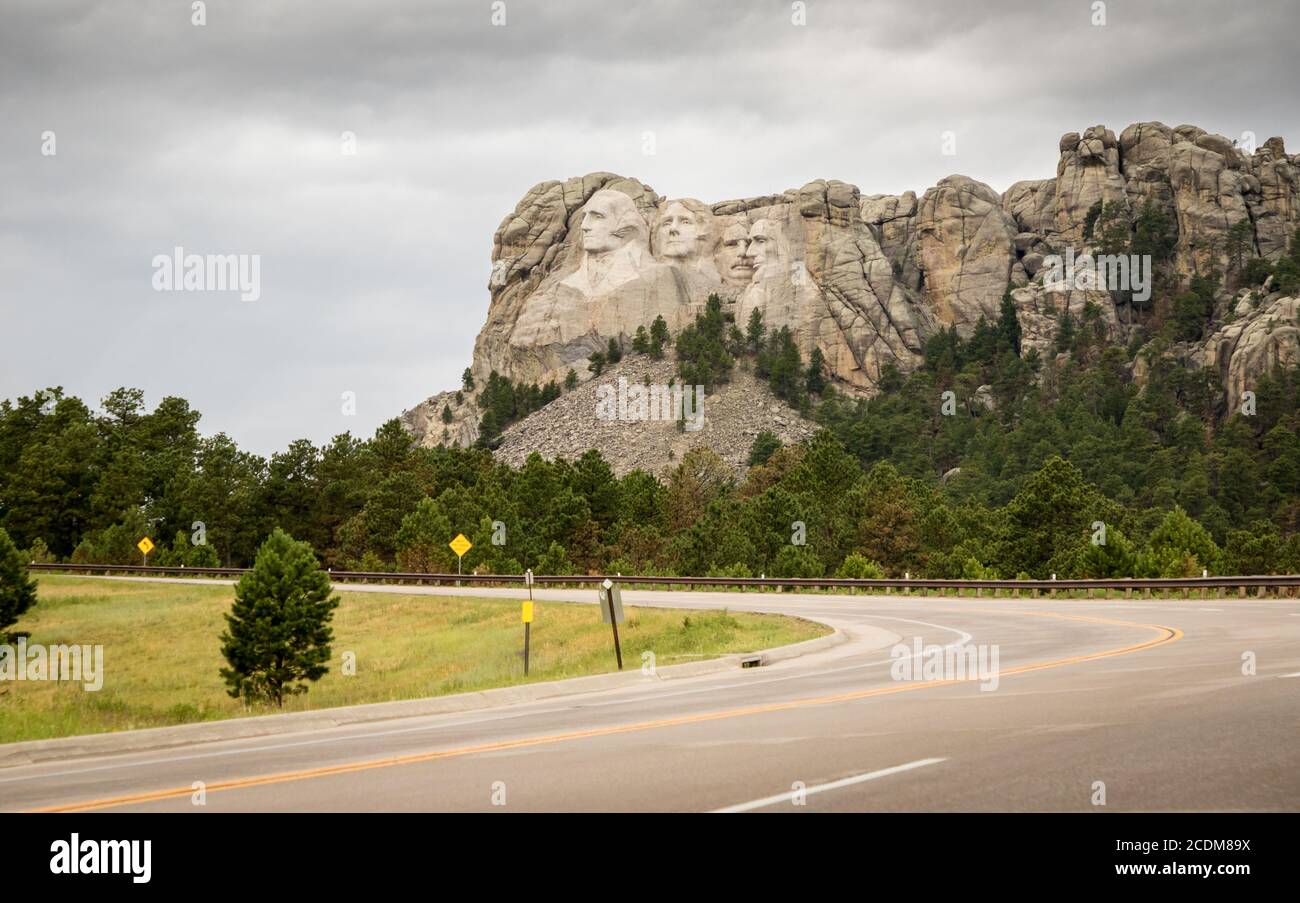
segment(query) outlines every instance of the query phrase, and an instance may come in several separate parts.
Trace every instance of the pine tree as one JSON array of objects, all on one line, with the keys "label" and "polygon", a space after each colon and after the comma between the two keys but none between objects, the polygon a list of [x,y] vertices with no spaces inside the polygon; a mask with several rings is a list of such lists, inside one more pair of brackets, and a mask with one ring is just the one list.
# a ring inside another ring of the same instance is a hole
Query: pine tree
[{"label": "pine tree", "polygon": [[707,299],[705,312],[697,316],[694,323],[682,330],[676,340],[679,374],[686,385],[703,385],[709,392],[718,384],[729,382],[734,359],[727,349],[725,339],[727,325],[719,297],[715,293]]},{"label": "pine tree", "polygon": [[824,376],[825,358],[820,348],[814,347],[811,353],[807,370],[806,383],[807,392],[811,395],[820,396],[826,387],[826,381]]},{"label": "pine tree", "polygon": [[748,466],[765,465],[772,455],[782,447],[781,441],[774,433],[765,430],[759,432],[754,441],[747,462]]},{"label": "pine tree", "polygon": [[650,354],[652,358],[657,360],[663,358],[665,346],[671,343],[671,336],[666,322],[661,314],[653,321],[650,332]]},{"label": "pine tree", "polygon": [[471,369],[467,367],[463,372],[462,377],[462,389],[467,392],[472,392],[475,387],[475,381]]},{"label": "pine tree", "polygon": [[564,388],[566,391],[570,391],[576,388],[578,383],[578,377],[576,371],[570,367],[564,379]]},{"label": "pine tree", "polygon": [[1011,295],[1011,288],[1009,284],[1001,298],[1000,313],[997,329],[998,342],[1011,349],[1018,356],[1020,356],[1022,335],[1014,302]]},{"label": "pine tree", "polygon": [[281,708],[285,696],[308,691],[304,681],[317,681],[327,673],[333,631],[329,625],[340,599],[333,595],[328,575],[321,569],[309,544],[296,541],[278,527],[259,549],[253,569],[243,576],[235,588],[235,602],[226,617],[227,629],[222,635],[222,653],[230,667],[221,669],[230,696],[252,702],[270,702]]},{"label": "pine tree", "polygon": [[752,353],[757,353],[763,347],[766,328],[764,324],[761,311],[756,308],[752,311],[748,322],[745,336],[747,346]]},{"label": "pine tree", "polygon": [[0,640],[6,640],[10,637],[6,630],[37,601],[36,583],[28,578],[26,561],[5,530],[0,527]]},{"label": "pine tree", "polygon": [[453,418],[452,412],[448,404],[444,404],[441,414],[441,419],[444,424],[449,424],[452,422]]},{"label": "pine tree", "polygon": [[632,341],[631,346],[634,353],[641,354],[648,354],[650,350],[650,338],[644,325],[639,325],[637,329]]},{"label": "pine tree", "polygon": [[1055,350],[1060,354],[1071,350],[1075,341],[1075,325],[1071,314],[1067,308],[1059,324],[1055,340]]}]

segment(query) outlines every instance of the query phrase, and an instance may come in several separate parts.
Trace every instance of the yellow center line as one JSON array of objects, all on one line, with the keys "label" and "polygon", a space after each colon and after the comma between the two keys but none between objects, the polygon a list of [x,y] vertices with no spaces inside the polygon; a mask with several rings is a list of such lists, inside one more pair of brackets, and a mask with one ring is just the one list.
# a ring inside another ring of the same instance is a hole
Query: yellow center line
[{"label": "yellow center line", "polygon": [[[650,730],[858,700],[969,682],[962,679],[941,680],[904,683],[896,686],[849,692],[650,721],[399,756],[210,783],[204,788],[207,793],[289,782],[514,749]],[[1023,665],[999,671],[1000,677],[1065,666],[1146,650],[1181,639],[1183,632],[1174,627],[1076,615],[1043,612],[978,610],[985,613],[1024,614],[1147,629],[1157,632],[1157,636],[1144,642],[1102,651]],[[166,789],[103,799],[69,803],[27,810],[31,812],[81,812],[187,796],[197,791],[192,786]]]}]

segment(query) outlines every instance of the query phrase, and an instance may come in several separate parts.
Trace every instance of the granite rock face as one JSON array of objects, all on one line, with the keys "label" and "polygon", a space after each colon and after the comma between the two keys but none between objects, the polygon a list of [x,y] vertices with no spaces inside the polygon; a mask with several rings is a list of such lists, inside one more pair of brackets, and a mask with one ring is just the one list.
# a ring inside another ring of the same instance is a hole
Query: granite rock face
[{"label": "granite rock face", "polygon": [[[1280,257],[1300,221],[1300,158],[1287,154],[1281,138],[1270,138],[1257,148],[1191,126],[1142,121],[1116,133],[1099,124],[1061,137],[1056,178],[1015,182],[1003,193],[965,176],[951,175],[921,194],[863,196],[854,184],[823,179],[777,194],[711,203],[663,196],[638,180],[603,172],[535,185],[503,220],[493,239],[487,319],[475,343],[472,372],[480,386],[493,371],[519,382],[562,381],[570,369],[588,381],[587,358],[614,338],[625,342],[661,315],[674,334],[693,320],[713,293],[741,328],[757,309],[770,330],[788,326],[805,358],[820,348],[833,381],[842,391],[870,395],[888,365],[907,373],[921,363],[925,342],[945,327],[968,336],[981,318],[996,319],[1003,292],[1011,290],[1028,346],[1048,350],[1059,319],[1067,309],[1075,317],[1091,302],[1113,342],[1127,343],[1133,312],[1119,308],[1112,293],[1088,288],[1057,292],[1043,285],[1048,263],[1061,254],[1094,251],[1085,235],[1088,215],[1100,201],[1115,206],[1130,222],[1148,203],[1165,212],[1178,233],[1172,268],[1183,277],[1229,266],[1228,229],[1249,221],[1254,256]],[[1295,331],[1251,332],[1258,313],[1217,329],[1187,361],[1214,361],[1230,390],[1273,362],[1295,358]],[[405,425],[427,445],[474,442],[480,413],[471,392],[454,404],[454,393],[440,393],[402,415]],[[1275,322],[1291,309],[1268,300]]]},{"label": "granite rock face", "polygon": [[1300,299],[1278,296],[1266,299],[1257,307],[1246,297],[1236,306],[1236,318],[1207,337],[1203,344],[1192,350],[1193,363],[1214,369],[1221,375],[1228,405],[1238,406],[1258,375],[1272,372],[1275,368],[1292,366],[1300,361]]}]

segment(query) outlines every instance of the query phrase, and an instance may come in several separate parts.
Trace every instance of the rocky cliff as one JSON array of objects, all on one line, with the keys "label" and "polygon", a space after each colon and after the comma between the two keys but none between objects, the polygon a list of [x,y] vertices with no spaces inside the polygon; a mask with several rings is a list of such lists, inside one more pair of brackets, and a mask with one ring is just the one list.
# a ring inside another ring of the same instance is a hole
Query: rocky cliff
[{"label": "rocky cliff", "polygon": [[[1086,234],[1099,201],[1112,205],[1129,224],[1148,203],[1167,216],[1176,233],[1170,268],[1181,277],[1229,267],[1229,229],[1247,221],[1249,255],[1277,259],[1300,222],[1300,160],[1273,137],[1254,151],[1193,126],[1148,122],[1131,125],[1118,136],[1101,125],[1061,137],[1056,178],[1015,183],[1002,194],[966,176],[951,175],[921,194],[863,196],[854,184],[821,180],[773,195],[708,204],[690,198],[665,198],[635,179],[604,173],[535,185],[504,220],[494,236],[488,316],[475,344],[472,372],[481,384],[492,371],[529,384],[563,380],[570,368],[588,380],[587,357],[616,336],[625,340],[661,315],[674,333],[690,322],[714,292],[741,326],[758,309],[770,330],[788,325],[805,358],[819,348],[840,389],[870,395],[888,363],[906,372],[919,365],[926,340],[947,326],[968,336],[981,318],[994,319],[1008,285],[1029,346],[1047,350],[1064,310],[1078,316],[1090,301],[1100,310],[1103,327],[1112,341],[1127,343],[1133,317],[1109,291],[1089,286],[1045,286],[1045,262],[1057,255],[1095,251]],[[1223,375],[1225,391],[1241,387],[1259,370],[1298,358],[1295,300],[1271,297],[1259,308],[1247,305],[1184,356],[1190,365],[1215,365]],[[454,393],[439,393],[403,415],[403,423],[426,444],[474,442],[480,413],[472,395],[454,407],[450,424],[439,416]],[[1222,319],[1237,306],[1236,299],[1224,298]]]}]

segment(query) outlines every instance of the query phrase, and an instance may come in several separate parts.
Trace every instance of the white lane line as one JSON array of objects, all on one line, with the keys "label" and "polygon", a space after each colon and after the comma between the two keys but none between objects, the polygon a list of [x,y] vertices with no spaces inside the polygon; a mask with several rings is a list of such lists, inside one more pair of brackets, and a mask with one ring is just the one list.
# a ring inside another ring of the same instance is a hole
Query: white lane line
[{"label": "white lane line", "polygon": [[810,796],[814,794],[854,785],[945,761],[945,758],[928,758],[871,772],[807,788],[801,791],[793,791],[715,810],[714,813],[736,813],[745,812],[792,800],[797,795]]},{"label": "white lane line", "polygon": [[1200,611],[1213,612],[1219,612],[1223,611],[1222,609],[1214,608],[1201,608]]},{"label": "white lane line", "polygon": [[[892,657],[863,663],[794,674],[708,686],[700,688],[662,693],[649,692],[637,698],[649,701],[655,701],[688,695],[714,692],[718,690],[753,687],[758,685],[791,681],[861,670],[881,664],[890,664],[898,660]],[[959,638],[943,646],[943,650],[963,646],[973,638],[971,634],[956,628],[912,619],[873,614],[868,617],[902,621],[948,631],[959,634]],[[617,700],[583,703],[578,707],[586,709],[626,704],[627,700]]]},{"label": "white lane line", "polygon": [[1280,677],[1285,678],[1300,678],[1300,671],[1295,673],[1280,675]]}]

